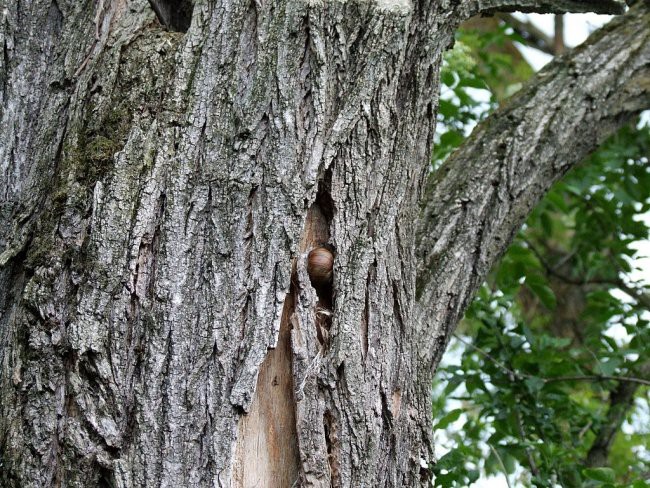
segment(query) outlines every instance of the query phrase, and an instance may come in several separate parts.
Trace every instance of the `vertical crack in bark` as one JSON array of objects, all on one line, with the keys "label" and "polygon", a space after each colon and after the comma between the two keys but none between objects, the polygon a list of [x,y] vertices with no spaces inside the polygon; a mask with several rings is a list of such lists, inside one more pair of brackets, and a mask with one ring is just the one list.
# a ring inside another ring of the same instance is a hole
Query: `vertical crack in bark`
[{"label": "vertical crack in bark", "polygon": [[[300,320],[296,313],[296,307],[300,297],[301,281],[298,276],[298,260],[294,259],[292,264],[290,289],[285,298],[277,345],[269,351],[260,368],[256,386],[249,412],[240,418],[233,467],[233,487],[253,486],[263,479],[264,487],[292,486],[298,481],[301,472],[296,404],[298,395],[302,395],[306,380],[315,370],[313,360],[306,369],[294,364],[294,346],[291,335],[300,334]],[[329,244],[329,225],[334,212],[334,206],[328,188],[328,179],[326,174],[319,187],[315,201],[307,213],[299,250],[302,256],[315,247]],[[316,358],[321,357],[327,346],[331,311],[334,304],[334,295],[331,285],[315,287],[317,299],[313,312],[314,324],[320,347]],[[296,376],[304,381],[294,381],[294,370],[301,372]],[[325,443],[329,442],[326,434]]]},{"label": "vertical crack in bark", "polygon": [[400,303],[399,286],[394,279],[392,283],[393,299],[393,310],[395,319],[398,326],[401,332],[404,332],[404,321],[402,313]]},{"label": "vertical crack in bark", "polygon": [[342,487],[340,473],[340,452],[339,431],[336,420],[330,411],[326,410],[323,416],[323,422],[330,474],[330,486],[333,488],[337,488]]},{"label": "vertical crack in bark", "polygon": [[320,387],[317,382],[323,359],[331,343],[330,333],[331,321],[336,299],[332,283],[328,282],[314,285],[307,269],[309,252],[315,248],[323,247],[335,253],[330,241],[330,226],[336,210],[331,194],[331,166],[320,179],[315,201],[308,210],[299,246],[300,255],[296,262],[294,280],[297,290],[296,296],[298,300],[296,310],[292,318],[292,345],[294,356],[293,372],[297,383],[295,394],[297,402],[296,407],[296,419],[301,466],[299,482],[300,486],[328,486],[333,479],[332,468],[328,461],[329,439],[323,419],[324,413]]},{"label": "vertical crack in bark", "polygon": [[361,348],[362,354],[362,358],[365,360],[368,350],[368,329],[370,321],[370,289],[376,278],[376,273],[377,263],[375,259],[370,267],[369,267],[366,281],[364,310],[360,325]]},{"label": "vertical crack in bark", "polygon": [[[295,386],[293,374],[293,357],[291,337],[299,283],[296,272],[296,260],[292,264],[290,289],[285,298],[277,345],[269,351],[260,368],[255,391],[249,412],[241,417],[239,422],[233,474],[233,486],[238,487],[254,486],[262,479],[265,487],[292,486],[298,479],[300,468],[296,414]],[[301,244],[301,252],[326,242],[329,238],[328,224],[334,210],[329,193],[323,189],[318,195],[307,216]],[[325,340],[330,316],[326,313],[318,313],[319,308],[329,312],[333,304],[333,295],[330,286],[329,290],[322,288],[317,289],[319,298],[315,317],[315,321],[322,347]]]},{"label": "vertical crack in bark", "polygon": [[[304,233],[301,242],[301,252],[308,252],[317,247],[324,247],[335,255],[335,250],[330,242],[330,224],[335,212],[335,206],[330,193],[332,170],[331,166],[326,172],[319,185],[315,201],[309,210],[306,220]],[[329,348],[329,334],[335,302],[335,297],[332,283],[316,284],[312,283],[318,298],[316,306],[315,321],[317,336],[324,351]]]}]

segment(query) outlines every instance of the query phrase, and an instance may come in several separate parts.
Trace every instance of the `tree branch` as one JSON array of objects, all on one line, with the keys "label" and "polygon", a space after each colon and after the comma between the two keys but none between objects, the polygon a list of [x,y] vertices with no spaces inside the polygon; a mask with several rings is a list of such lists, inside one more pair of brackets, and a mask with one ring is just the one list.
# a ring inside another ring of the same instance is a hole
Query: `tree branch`
[{"label": "tree branch", "polygon": [[556,14],[554,17],[554,29],[553,50],[555,55],[559,55],[563,53],[566,49],[564,38],[564,17],[560,14]]},{"label": "tree branch", "polygon": [[582,278],[575,278],[565,275],[558,270],[558,266],[552,266],[547,262],[542,254],[531,241],[525,240],[529,248],[535,255],[547,273],[566,283],[579,286],[586,285],[608,285],[612,287],[617,287],[631,298],[636,301],[638,305],[646,308],[650,311],[650,294],[647,293],[626,283],[620,276],[624,273],[611,258],[612,267],[618,270],[616,276],[611,278],[594,276],[588,279]]},{"label": "tree branch", "polygon": [[530,46],[550,55],[555,55],[554,46],[554,39],[550,36],[549,36],[531,22],[519,19],[508,13],[499,13],[494,16],[509,25],[514,31],[525,39]]},{"label": "tree branch", "polygon": [[563,14],[564,13],[579,13],[592,12],[600,14],[622,14],[625,10],[625,4],[617,0],[466,0],[462,5],[463,9],[467,15],[471,16],[479,14],[486,14],[498,12],[512,12],[517,11],[524,12],[547,13]]},{"label": "tree branch", "polygon": [[615,381],[623,383],[632,383],[640,385],[650,386],[650,380],[640,378],[625,376],[599,375],[575,375],[571,376],[564,376],[548,378],[543,378],[544,383],[562,382],[571,381]]},{"label": "tree branch", "polygon": [[[508,375],[510,381],[519,381],[525,378],[533,378],[541,380],[545,383],[563,382],[572,381],[615,381],[623,383],[629,383],[637,385],[641,385],[650,386],[650,380],[631,376],[609,375],[574,375],[551,377],[541,377],[525,373],[518,372],[508,367],[496,359],[486,351],[476,346],[471,342],[464,339],[460,335],[453,333],[454,337],[468,347],[476,351],[498,367]],[[641,370],[645,375],[650,373],[649,367],[650,363],[646,363]]]},{"label": "tree branch", "polygon": [[[593,467],[602,466],[606,465],[610,449],[613,441],[628,413],[634,404],[634,398],[637,391],[641,384],[650,384],[650,382],[644,383],[621,382],[611,394],[609,399],[610,405],[608,410],[606,419],[599,427],[596,431],[596,436],[586,457],[586,465]],[[643,375],[650,375],[650,361],[641,365],[638,372]]]},{"label": "tree branch", "polygon": [[474,292],[510,243],[527,216],[553,183],[591,152],[606,138],[650,105],[650,7],[638,2],[626,15],[616,18],[591,36],[586,43],[558,58],[544,69],[513,98],[476,128],[471,136],[433,175],[424,197],[424,206],[416,237],[416,251],[418,262],[417,298],[420,308],[416,317],[425,328],[432,327],[441,355],[453,328],[464,312]]}]

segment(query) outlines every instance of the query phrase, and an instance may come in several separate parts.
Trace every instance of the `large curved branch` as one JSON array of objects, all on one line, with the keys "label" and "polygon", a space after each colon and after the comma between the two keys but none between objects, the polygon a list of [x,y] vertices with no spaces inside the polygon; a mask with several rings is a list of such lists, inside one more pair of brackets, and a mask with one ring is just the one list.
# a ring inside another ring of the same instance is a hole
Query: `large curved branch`
[{"label": "large curved branch", "polygon": [[454,325],[462,315],[474,291],[509,244],[527,216],[553,183],[598,146],[608,136],[650,105],[650,6],[638,4],[625,15],[617,18],[589,38],[585,44],[557,59],[544,69],[511,100],[476,128],[470,137],[433,176],[427,191],[416,243],[419,272],[417,287],[418,299],[422,309],[418,322],[434,328],[441,355]]},{"label": "large curved branch", "polygon": [[622,14],[625,10],[625,5],[622,1],[616,0],[465,0],[461,5],[463,12],[469,16],[499,12],[510,12],[519,11],[524,12],[547,13],[563,14],[564,13],[579,13],[592,12],[600,14]]}]

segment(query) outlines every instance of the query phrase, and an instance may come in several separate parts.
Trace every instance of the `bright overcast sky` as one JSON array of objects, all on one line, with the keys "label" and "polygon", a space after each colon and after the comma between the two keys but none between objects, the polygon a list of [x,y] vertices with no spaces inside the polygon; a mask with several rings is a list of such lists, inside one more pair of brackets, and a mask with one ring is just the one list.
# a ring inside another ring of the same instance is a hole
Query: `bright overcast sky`
[{"label": "bright overcast sky", "polygon": [[[573,47],[580,44],[595,30],[610,20],[611,16],[607,15],[587,14],[568,14],[564,16],[565,20],[565,42],[568,47]],[[520,14],[518,13],[514,15],[522,19],[527,18],[533,22],[538,27],[552,37],[553,29],[554,19],[553,15],[543,14]],[[550,61],[551,56],[534,49],[523,46],[520,47],[525,57],[536,70],[540,69],[543,65]]]}]

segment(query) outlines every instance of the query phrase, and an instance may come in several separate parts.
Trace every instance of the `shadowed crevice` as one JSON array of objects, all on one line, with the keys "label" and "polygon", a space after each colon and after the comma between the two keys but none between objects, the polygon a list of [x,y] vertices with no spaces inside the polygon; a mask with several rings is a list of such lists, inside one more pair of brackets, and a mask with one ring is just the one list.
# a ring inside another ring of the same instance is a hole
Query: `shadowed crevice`
[{"label": "shadowed crevice", "polygon": [[148,0],[159,21],[170,30],[178,32],[187,32],[191,23],[193,11],[193,0]]}]

